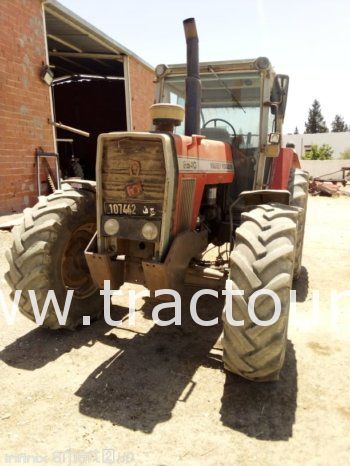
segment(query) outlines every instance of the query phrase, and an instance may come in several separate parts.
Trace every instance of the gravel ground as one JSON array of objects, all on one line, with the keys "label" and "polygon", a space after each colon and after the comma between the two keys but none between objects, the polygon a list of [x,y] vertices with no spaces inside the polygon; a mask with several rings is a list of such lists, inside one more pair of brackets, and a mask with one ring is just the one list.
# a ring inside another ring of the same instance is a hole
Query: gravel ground
[{"label": "gravel ground", "polygon": [[[8,327],[1,314],[0,355],[0,464],[138,464],[167,465],[182,464],[231,465],[277,465],[281,464],[348,465],[350,453],[350,392],[348,387],[350,367],[350,318],[349,314],[350,296],[341,299],[336,319],[331,311],[331,290],[350,290],[350,198],[310,198],[302,278],[294,285],[297,291],[297,307],[291,315],[287,358],[279,383],[255,384],[223,372],[219,345],[220,328],[198,328],[183,314],[185,323],[181,328],[155,327],[150,319],[150,303],[140,304],[136,330],[126,327],[114,329],[101,322],[76,332],[52,332],[38,328],[22,316],[18,316],[15,326]],[[0,281],[7,268],[3,253],[11,241],[11,233],[0,231]],[[213,300],[203,300],[200,313],[208,318],[218,312]],[[313,312],[312,299],[313,290],[320,290],[321,313]],[[121,300],[114,310],[115,318],[125,315],[126,310]],[[188,289],[183,304],[183,312],[187,309],[192,289]],[[1,280],[4,296],[9,292]]]}]

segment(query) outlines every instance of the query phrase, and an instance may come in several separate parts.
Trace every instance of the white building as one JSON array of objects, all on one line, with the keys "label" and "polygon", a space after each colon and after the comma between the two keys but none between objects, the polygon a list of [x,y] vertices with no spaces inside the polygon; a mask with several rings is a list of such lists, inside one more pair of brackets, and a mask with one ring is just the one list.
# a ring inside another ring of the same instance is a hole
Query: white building
[{"label": "white building", "polygon": [[341,153],[350,148],[350,132],[331,132],[327,133],[305,134],[288,134],[284,135],[282,140],[284,146],[289,142],[294,143],[296,152],[302,157],[308,149],[313,145],[323,146],[321,145],[326,144],[331,146],[334,150],[333,154],[333,158],[339,158]]}]

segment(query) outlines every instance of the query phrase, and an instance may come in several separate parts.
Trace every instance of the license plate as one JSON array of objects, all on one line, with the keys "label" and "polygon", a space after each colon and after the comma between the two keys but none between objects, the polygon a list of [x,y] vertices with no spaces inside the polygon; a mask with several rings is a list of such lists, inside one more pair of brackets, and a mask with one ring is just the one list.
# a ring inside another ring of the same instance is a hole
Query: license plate
[{"label": "license plate", "polygon": [[118,215],[129,216],[154,217],[161,217],[161,205],[156,204],[128,203],[112,203],[106,202],[104,205],[104,210],[106,215]]}]

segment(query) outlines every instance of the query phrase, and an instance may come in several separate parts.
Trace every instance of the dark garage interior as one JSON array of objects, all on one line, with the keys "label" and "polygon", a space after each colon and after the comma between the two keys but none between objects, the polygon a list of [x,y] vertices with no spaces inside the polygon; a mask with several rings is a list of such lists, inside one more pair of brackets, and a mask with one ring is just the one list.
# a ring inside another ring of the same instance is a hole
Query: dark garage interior
[{"label": "dark garage interior", "polygon": [[[58,150],[60,157],[60,163],[63,177],[72,176],[80,176],[79,172],[72,172],[70,160],[73,154],[75,158],[79,159],[79,163],[82,168],[84,179],[95,179],[95,164],[97,137],[100,133],[127,130],[126,115],[124,81],[119,79],[108,79],[93,77],[75,77],[58,83],[53,86],[55,121],[90,133],[90,138],[57,128]],[[60,143],[59,139],[67,139]],[[72,144],[69,140],[73,140]]]},{"label": "dark garage interior", "polygon": [[92,29],[91,25],[84,25],[81,19],[75,18],[61,6],[54,3],[45,7],[46,34],[49,62],[54,79],[52,85],[53,111],[53,118],[55,122],[87,132],[90,136],[86,137],[70,131],[56,128],[57,143],[57,151],[59,155],[62,177],[81,176],[87,179],[95,179],[95,165],[97,138],[99,134],[106,132],[127,130],[127,117],[124,69],[125,56],[110,46],[100,32]]}]

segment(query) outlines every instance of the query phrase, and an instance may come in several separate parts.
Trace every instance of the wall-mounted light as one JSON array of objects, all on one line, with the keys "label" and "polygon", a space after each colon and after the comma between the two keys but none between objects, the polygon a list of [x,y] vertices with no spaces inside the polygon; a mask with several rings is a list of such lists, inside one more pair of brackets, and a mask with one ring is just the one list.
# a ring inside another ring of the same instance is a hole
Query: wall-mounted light
[{"label": "wall-mounted light", "polygon": [[54,77],[54,75],[52,71],[48,65],[42,65],[40,76],[43,81],[49,86],[51,85]]},{"label": "wall-mounted light", "polygon": [[167,72],[168,71],[168,67],[164,64],[160,64],[156,66],[155,71],[156,77],[159,78],[163,77]]}]

